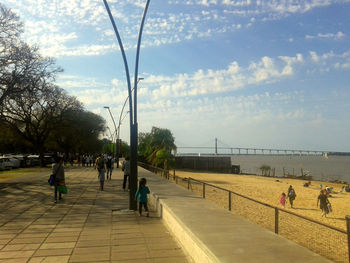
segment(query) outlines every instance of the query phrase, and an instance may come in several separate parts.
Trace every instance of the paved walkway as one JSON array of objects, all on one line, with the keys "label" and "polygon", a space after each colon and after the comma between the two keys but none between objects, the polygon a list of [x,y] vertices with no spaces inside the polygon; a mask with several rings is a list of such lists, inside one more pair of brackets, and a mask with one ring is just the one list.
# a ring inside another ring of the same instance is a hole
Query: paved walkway
[{"label": "paved walkway", "polygon": [[190,261],[159,218],[151,211],[150,218],[144,217],[139,217],[137,213],[128,211],[128,192],[121,191],[122,177],[120,169],[114,172],[112,181],[105,181],[105,192],[98,191],[97,172],[91,168],[75,168],[66,170],[66,181],[69,193],[57,204],[53,203],[53,190],[47,183],[49,170],[45,170],[35,174],[14,175],[9,177],[0,176],[0,263],[24,262],[28,263],[51,262],[57,263],[76,262],[137,262],[148,263],[165,262],[169,263]]}]

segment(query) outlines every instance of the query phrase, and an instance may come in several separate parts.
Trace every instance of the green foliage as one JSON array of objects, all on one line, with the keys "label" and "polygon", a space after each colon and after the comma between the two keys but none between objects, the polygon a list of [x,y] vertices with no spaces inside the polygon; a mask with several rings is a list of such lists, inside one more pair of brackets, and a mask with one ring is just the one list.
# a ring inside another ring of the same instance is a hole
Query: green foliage
[{"label": "green foliage", "polygon": [[105,129],[105,120],[100,116],[85,110],[80,102],[74,97],[69,95],[61,88],[55,85],[56,75],[63,70],[55,65],[53,58],[43,57],[38,48],[27,44],[21,40],[20,36],[23,31],[23,25],[18,16],[0,3],[0,109],[0,152],[31,152],[39,153],[43,160],[43,156],[46,151],[58,151],[66,153],[94,153],[101,152],[104,143],[98,138]]},{"label": "green foliage", "polygon": [[270,175],[271,167],[268,165],[264,164],[259,168],[262,172],[262,175],[265,176],[266,176]]},{"label": "green foliage", "polygon": [[175,140],[170,130],[156,127],[152,127],[151,133],[139,133],[139,145],[138,147],[141,160],[146,161],[158,167],[162,167],[166,169],[170,169],[174,164],[174,158],[171,154],[171,151],[176,150]]},{"label": "green foliage", "polygon": [[126,156],[130,156],[130,147],[127,143],[122,141],[121,144],[121,150],[120,155],[126,157]]}]

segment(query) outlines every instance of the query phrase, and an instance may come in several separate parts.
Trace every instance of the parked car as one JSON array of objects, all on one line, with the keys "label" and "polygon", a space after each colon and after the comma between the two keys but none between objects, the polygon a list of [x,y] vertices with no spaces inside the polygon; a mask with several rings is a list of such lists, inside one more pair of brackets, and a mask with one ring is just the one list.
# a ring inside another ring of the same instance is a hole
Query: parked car
[{"label": "parked car", "polygon": [[20,160],[17,159],[12,157],[9,157],[9,159],[12,164],[12,169],[17,168],[21,167],[20,166]]},{"label": "parked car", "polygon": [[29,166],[36,166],[40,164],[39,157],[39,155],[29,155],[27,156],[26,165]]},{"label": "parked car", "polygon": [[12,169],[12,163],[9,158],[5,157],[0,157],[0,170],[7,170]]},{"label": "parked car", "polygon": [[15,159],[19,160],[20,164],[20,167],[26,167],[26,157],[23,155],[12,155],[11,158],[15,158]]}]

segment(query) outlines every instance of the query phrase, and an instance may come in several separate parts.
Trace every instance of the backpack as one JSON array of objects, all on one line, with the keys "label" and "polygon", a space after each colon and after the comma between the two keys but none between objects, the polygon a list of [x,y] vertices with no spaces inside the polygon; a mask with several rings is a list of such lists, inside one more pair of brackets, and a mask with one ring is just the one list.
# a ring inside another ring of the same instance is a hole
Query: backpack
[{"label": "backpack", "polygon": [[289,193],[289,197],[295,197],[295,193],[294,189],[291,189]]},{"label": "backpack", "polygon": [[104,169],[104,161],[102,157],[99,157],[97,161],[97,169],[100,170]]}]

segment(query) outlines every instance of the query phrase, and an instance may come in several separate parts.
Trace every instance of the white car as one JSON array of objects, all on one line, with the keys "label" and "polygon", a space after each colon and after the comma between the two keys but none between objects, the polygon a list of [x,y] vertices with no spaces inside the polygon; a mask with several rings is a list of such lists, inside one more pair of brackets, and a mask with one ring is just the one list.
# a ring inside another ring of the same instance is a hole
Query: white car
[{"label": "white car", "polygon": [[9,158],[5,157],[0,157],[0,170],[5,170],[12,169],[13,165],[12,167],[12,163]]}]

